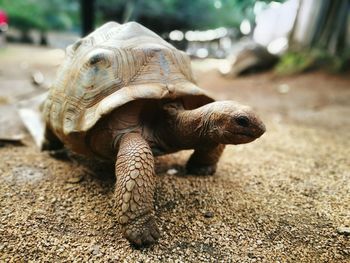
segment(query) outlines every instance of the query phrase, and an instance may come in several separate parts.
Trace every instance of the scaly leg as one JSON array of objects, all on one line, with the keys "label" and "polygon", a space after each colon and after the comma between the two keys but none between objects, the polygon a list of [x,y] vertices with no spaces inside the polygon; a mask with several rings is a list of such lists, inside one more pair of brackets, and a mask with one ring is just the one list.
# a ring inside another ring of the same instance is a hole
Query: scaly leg
[{"label": "scaly leg", "polygon": [[124,134],[121,139],[116,164],[116,177],[117,175],[116,191],[118,219],[123,228],[123,235],[132,243],[137,246],[145,246],[156,242],[160,235],[153,215],[154,211],[153,199],[155,184],[154,159],[150,147],[140,134],[136,133]]},{"label": "scaly leg", "polygon": [[192,174],[201,175],[211,175],[215,173],[216,172],[217,164],[220,158],[225,147],[225,145],[221,144],[217,144],[217,145],[198,148],[197,148],[191,156],[186,166],[188,173]]}]

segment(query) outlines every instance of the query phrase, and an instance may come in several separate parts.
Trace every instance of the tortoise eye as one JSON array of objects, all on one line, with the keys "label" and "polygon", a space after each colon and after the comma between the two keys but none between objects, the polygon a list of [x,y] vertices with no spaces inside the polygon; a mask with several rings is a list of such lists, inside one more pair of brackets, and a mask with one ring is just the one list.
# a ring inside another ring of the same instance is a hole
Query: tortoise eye
[{"label": "tortoise eye", "polygon": [[250,123],[249,118],[245,116],[239,116],[235,118],[236,123],[241,126],[244,127],[248,127]]}]

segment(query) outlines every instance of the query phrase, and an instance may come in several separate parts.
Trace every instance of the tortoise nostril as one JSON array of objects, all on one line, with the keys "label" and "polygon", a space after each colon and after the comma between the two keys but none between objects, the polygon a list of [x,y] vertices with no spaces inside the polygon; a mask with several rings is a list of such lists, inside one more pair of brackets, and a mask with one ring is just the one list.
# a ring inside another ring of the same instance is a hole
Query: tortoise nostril
[{"label": "tortoise nostril", "polygon": [[250,123],[249,118],[245,116],[239,116],[235,118],[236,123],[241,126],[244,127],[248,127]]}]

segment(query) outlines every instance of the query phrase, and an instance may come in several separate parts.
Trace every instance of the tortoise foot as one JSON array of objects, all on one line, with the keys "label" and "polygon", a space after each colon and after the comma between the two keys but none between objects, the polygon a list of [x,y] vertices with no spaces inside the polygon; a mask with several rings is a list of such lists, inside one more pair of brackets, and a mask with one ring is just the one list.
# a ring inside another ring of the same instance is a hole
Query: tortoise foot
[{"label": "tortoise foot", "polygon": [[141,217],[140,217],[126,225],[123,228],[124,237],[130,241],[136,248],[142,247],[149,246],[155,243],[160,237],[160,233],[153,216],[146,215]]},{"label": "tortoise foot", "polygon": [[213,175],[216,171],[217,166],[216,164],[214,165],[207,165],[197,166],[189,165],[186,167],[189,174],[198,175]]}]

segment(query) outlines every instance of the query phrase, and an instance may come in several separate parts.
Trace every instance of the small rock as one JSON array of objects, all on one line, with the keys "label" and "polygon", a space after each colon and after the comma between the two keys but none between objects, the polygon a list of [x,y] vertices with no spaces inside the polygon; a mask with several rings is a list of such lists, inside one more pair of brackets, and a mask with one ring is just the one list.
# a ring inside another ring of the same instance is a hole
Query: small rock
[{"label": "small rock", "polygon": [[282,84],[278,86],[277,89],[279,93],[284,94],[288,93],[290,90],[290,88],[288,84]]},{"label": "small rock", "polygon": [[97,245],[95,245],[92,247],[92,251],[93,255],[98,255],[100,252],[99,246]]},{"label": "small rock", "polygon": [[174,175],[178,173],[178,170],[173,168],[172,168],[168,170],[167,169],[167,174],[172,175]]},{"label": "small rock", "polygon": [[44,201],[46,199],[42,196],[41,195],[38,199],[38,201]]},{"label": "small rock", "polygon": [[39,209],[35,210],[35,218],[39,218],[40,219],[45,218],[46,211],[44,210]]},{"label": "small rock", "polygon": [[71,183],[73,184],[78,183],[82,181],[84,177],[83,175],[78,175],[80,176],[76,176],[68,178],[66,180],[67,183]]},{"label": "small rock", "polygon": [[38,86],[42,85],[45,79],[44,80],[44,75],[41,73],[43,72],[37,71],[33,73],[31,77],[32,79],[32,83]]},{"label": "small rock", "polygon": [[349,236],[350,234],[350,227],[338,227],[337,229],[337,233],[342,235]]},{"label": "small rock", "polygon": [[204,217],[207,218],[212,218],[214,215],[214,213],[210,211],[206,211],[204,214]]}]

